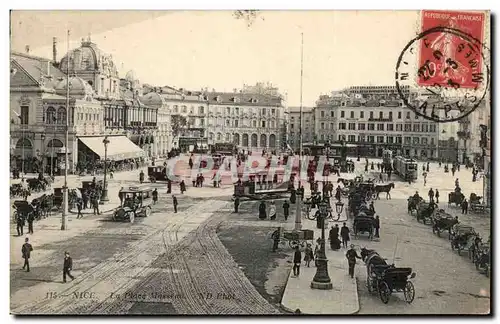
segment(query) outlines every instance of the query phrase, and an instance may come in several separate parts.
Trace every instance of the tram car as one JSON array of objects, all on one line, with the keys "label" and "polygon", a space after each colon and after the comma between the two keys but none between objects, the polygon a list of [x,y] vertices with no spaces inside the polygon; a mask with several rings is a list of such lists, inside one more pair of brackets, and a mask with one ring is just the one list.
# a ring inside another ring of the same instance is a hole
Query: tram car
[{"label": "tram car", "polygon": [[393,169],[396,174],[400,176],[403,180],[407,181],[411,180],[413,181],[417,180],[418,172],[418,166],[416,161],[412,159],[408,159],[401,156],[395,156],[393,163]]}]

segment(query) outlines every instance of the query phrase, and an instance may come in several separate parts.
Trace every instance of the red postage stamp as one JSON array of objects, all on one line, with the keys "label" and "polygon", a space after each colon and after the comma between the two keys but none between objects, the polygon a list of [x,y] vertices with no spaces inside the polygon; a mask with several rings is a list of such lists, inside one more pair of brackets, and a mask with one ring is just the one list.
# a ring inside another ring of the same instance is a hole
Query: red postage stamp
[{"label": "red postage stamp", "polygon": [[[438,27],[446,27],[439,32],[430,33],[420,40],[419,71],[416,83],[420,86],[431,86],[469,88],[475,88],[479,84],[475,81],[482,72],[482,54],[483,48],[479,45],[483,42],[485,17],[484,13],[473,12],[441,11],[426,10],[422,12],[422,32]],[[467,35],[470,40],[465,40],[463,35]]]}]

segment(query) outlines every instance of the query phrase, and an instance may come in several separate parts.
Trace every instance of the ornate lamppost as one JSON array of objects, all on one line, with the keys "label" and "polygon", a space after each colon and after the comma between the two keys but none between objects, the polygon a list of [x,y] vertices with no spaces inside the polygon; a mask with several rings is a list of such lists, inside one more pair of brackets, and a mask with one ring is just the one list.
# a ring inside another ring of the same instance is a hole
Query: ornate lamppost
[{"label": "ornate lamppost", "polygon": [[107,156],[107,151],[108,145],[110,142],[107,135],[105,137],[102,142],[103,142],[105,151],[104,158],[104,178],[102,192],[100,202],[100,204],[104,204],[108,202],[109,201],[108,197],[107,180],[107,163],[108,165]]},{"label": "ornate lamppost", "polygon": [[45,138],[45,134],[41,134],[41,149],[42,167],[42,175],[44,174],[45,168]]},{"label": "ornate lamppost", "polygon": [[320,249],[316,258],[317,262],[317,270],[312,282],[311,283],[311,288],[314,289],[328,290],[333,288],[328,272],[327,263],[328,261],[325,254],[325,221],[328,207],[327,203],[322,201],[319,205],[319,210],[320,212],[318,217],[321,217],[321,230]]}]

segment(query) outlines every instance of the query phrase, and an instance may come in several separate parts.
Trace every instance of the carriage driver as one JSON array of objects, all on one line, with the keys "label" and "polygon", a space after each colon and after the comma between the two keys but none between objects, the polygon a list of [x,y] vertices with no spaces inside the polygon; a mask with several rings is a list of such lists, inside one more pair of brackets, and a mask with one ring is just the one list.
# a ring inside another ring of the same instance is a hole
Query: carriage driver
[{"label": "carriage driver", "polygon": [[416,191],[413,197],[413,199],[417,201],[417,202],[421,200],[421,196],[420,198],[418,191]]}]

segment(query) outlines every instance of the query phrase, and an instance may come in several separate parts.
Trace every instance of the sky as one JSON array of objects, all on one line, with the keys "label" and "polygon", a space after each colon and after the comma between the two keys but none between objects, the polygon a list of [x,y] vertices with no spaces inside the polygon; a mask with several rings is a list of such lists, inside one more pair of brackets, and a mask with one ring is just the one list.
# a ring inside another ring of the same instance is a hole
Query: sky
[{"label": "sky", "polygon": [[250,27],[245,21],[236,19],[231,11],[196,11],[144,12],[137,11],[47,12],[19,12],[13,11],[11,15],[11,50],[24,51],[25,45],[30,45],[30,54],[52,58],[52,37],[58,37],[58,59],[67,52],[66,29],[71,31],[70,48],[79,47],[81,38],[90,34],[92,40],[102,50],[112,55],[122,78],[128,70],[134,70],[141,82],[197,90],[206,87],[220,91],[231,91],[244,85],[259,82],[271,82],[287,95],[288,106],[300,106],[301,32],[304,36],[303,85],[303,106],[313,106],[319,95],[350,86],[359,85],[394,85],[394,75],[397,58],[406,44],[419,32],[419,16],[417,11],[262,11]]}]

